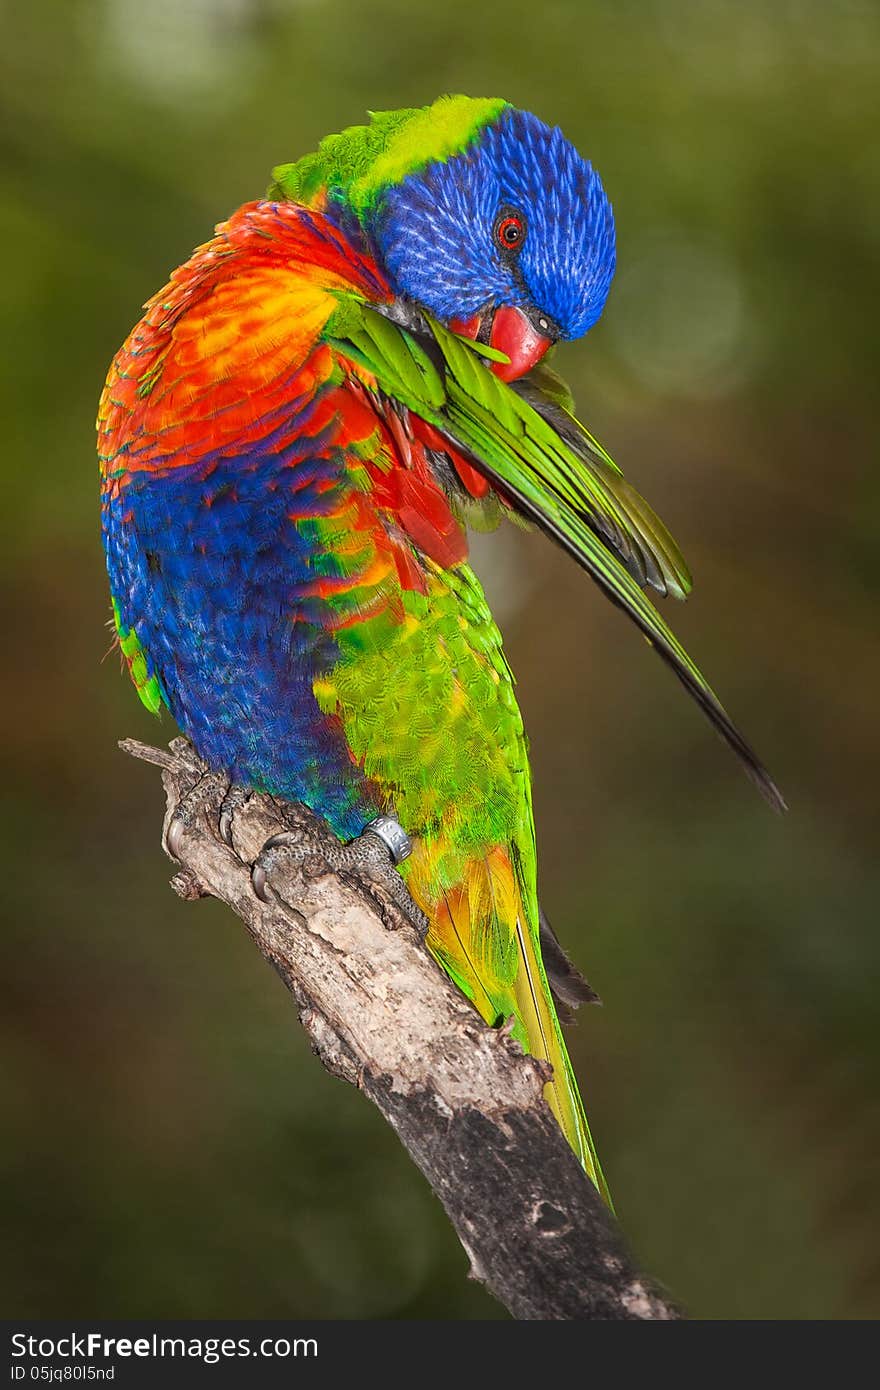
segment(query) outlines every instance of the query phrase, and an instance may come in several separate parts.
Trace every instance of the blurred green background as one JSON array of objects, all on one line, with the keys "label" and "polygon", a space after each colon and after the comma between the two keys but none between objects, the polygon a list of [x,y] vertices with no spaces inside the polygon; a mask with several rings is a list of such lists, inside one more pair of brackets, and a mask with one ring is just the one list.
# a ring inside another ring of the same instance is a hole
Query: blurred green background
[{"label": "blurred green background", "polygon": [[551,921],[604,999],[572,1033],[572,1049],[621,1219],[639,1260],[699,1317],[848,1318],[880,1315],[878,814],[877,619],[880,490],[877,457],[880,8],[857,0],[613,0],[431,4],[400,0],[32,0],[1,5],[0,106],[3,358],[2,581],[5,615],[3,846],[2,1194],[9,1205],[1,1306],[16,1316],[491,1318],[504,1314],[465,1274],[467,1262],[434,1198],[371,1106],[312,1059],[285,990],[222,907],[177,901],[159,845],[161,794],[157,773],[118,754],[117,737],[168,740],[106,654],[108,604],[99,539],[93,420],[104,371],[144,300],[233,207],[263,191],[270,169],[374,108],[424,104],[443,91],[504,96],[558,124],[600,169],[618,218],[619,273],[602,322],[556,360],[574,384],[581,412],[682,541],[698,582],[691,602],[670,617],[786,791],[792,811],[775,820],[639,637],[548,542],[511,531],[482,540],[474,552],[503,626],[532,742],[543,896]]}]

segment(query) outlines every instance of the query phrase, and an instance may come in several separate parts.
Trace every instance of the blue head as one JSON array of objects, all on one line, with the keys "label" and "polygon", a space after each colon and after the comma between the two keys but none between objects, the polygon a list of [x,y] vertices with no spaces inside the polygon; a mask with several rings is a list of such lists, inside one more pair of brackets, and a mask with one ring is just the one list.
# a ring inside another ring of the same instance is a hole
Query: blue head
[{"label": "blue head", "polygon": [[613,213],[597,173],[556,128],[551,129],[533,115],[506,105],[493,119],[481,127],[464,149],[428,163],[385,188],[375,208],[371,232],[387,275],[396,291],[420,303],[441,320],[469,320],[503,306],[516,307],[541,332],[552,338],[580,338],[601,315],[616,265]]}]

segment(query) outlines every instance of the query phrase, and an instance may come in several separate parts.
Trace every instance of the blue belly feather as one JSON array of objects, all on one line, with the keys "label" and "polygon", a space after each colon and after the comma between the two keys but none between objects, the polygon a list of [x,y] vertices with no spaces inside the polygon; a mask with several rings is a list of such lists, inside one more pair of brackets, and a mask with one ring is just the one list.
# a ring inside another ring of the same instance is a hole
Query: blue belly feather
[{"label": "blue belly feather", "polygon": [[307,512],[316,517],[339,504],[339,489],[345,487],[344,461],[338,452],[294,462],[288,449],[274,454],[264,439],[258,457],[215,458],[161,472],[134,472],[115,500],[104,501],[104,536],[111,590],[118,603],[123,624],[136,632],[151,673],[158,675],[174,717],[204,760],[239,783],[308,804],[343,838],[353,838],[383,808],[378,792],[352,760],[340,724],[319,710],[313,692],[314,679],[332,668],[338,657],[334,636],[320,622],[320,605],[303,593],[316,577],[314,527],[300,527],[288,517],[294,501],[298,517]]}]

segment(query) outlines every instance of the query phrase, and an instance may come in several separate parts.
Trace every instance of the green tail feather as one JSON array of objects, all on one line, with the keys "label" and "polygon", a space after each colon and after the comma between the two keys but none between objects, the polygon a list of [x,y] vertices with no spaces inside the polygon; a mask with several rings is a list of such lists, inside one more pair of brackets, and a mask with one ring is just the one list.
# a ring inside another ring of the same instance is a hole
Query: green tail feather
[{"label": "green tail feather", "polygon": [[584,1168],[611,1209],[613,1204],[592,1137],[557,1015],[551,998],[545,972],[536,950],[532,934],[518,920],[516,926],[520,957],[520,968],[514,985],[518,1006],[518,1016],[526,1030],[530,1052],[546,1058],[553,1066],[553,1077],[545,1089],[545,1095],[568,1141]]}]

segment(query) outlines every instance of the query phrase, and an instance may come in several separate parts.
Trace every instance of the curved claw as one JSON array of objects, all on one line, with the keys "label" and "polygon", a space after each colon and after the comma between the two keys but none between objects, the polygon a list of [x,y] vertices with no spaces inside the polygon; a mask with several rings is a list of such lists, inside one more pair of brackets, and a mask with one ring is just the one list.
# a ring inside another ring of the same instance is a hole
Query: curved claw
[{"label": "curved claw", "polygon": [[270,853],[277,848],[290,845],[293,838],[289,832],[280,832],[270,837],[264,844],[252,867],[251,874],[251,880],[254,891],[261,901],[269,903],[269,869],[266,864],[266,860]]},{"label": "curved claw", "polygon": [[221,837],[226,844],[234,850],[233,835],[234,818],[237,812],[245,806],[250,799],[251,795],[250,789],[239,784],[233,783],[228,788],[221,802],[218,821],[218,830]]},{"label": "curved claw", "polygon": [[233,848],[232,829],[234,817],[232,811],[224,807],[221,811],[218,824],[219,833],[224,842],[231,848]]},{"label": "curved claw", "polygon": [[265,869],[261,863],[257,860],[252,867],[251,876],[251,880],[254,891],[256,895],[262,902],[269,903],[268,884],[268,876]]},{"label": "curved claw", "polygon": [[289,832],[282,831],[277,833],[266,840],[260,852],[261,859],[267,852],[279,847],[287,847],[296,841],[296,837]]},{"label": "curved claw", "polygon": [[170,822],[166,836],[166,846],[172,857],[179,860],[183,835],[186,827],[182,818],[175,816]]}]

